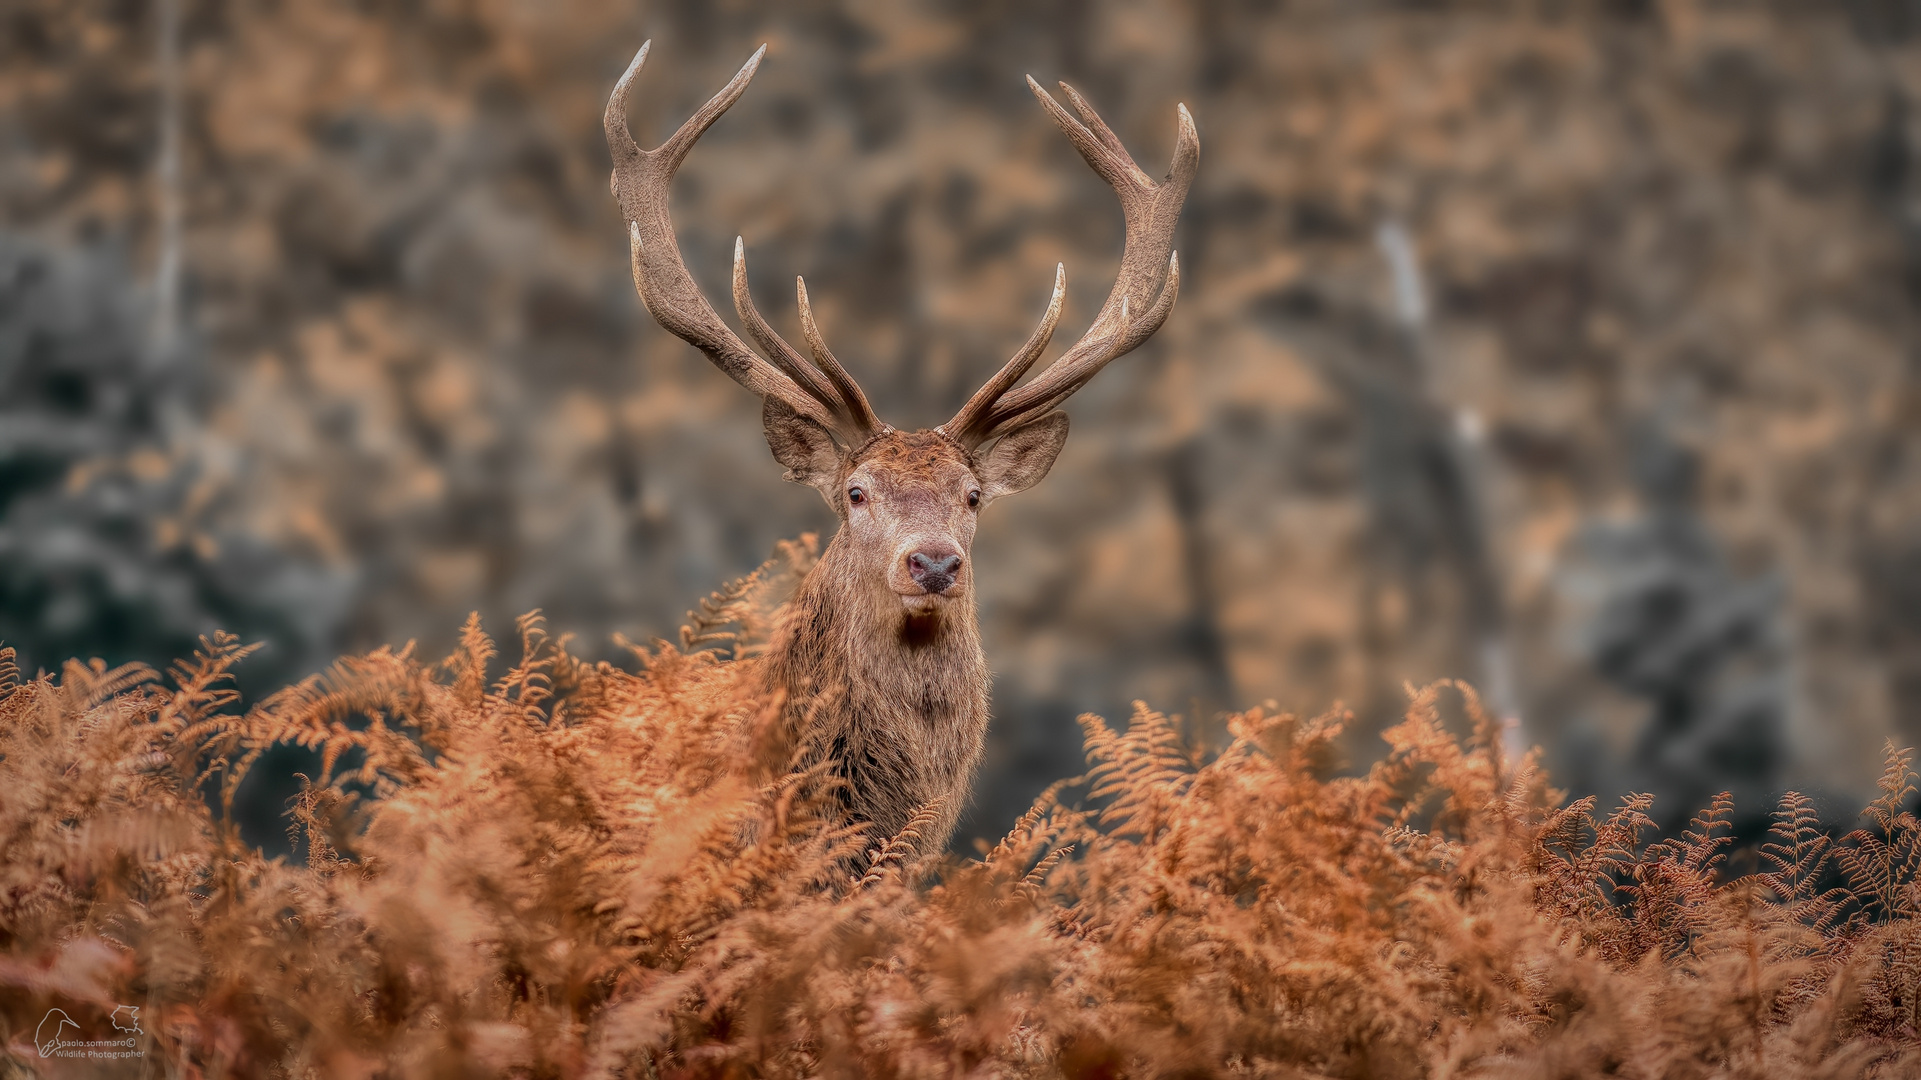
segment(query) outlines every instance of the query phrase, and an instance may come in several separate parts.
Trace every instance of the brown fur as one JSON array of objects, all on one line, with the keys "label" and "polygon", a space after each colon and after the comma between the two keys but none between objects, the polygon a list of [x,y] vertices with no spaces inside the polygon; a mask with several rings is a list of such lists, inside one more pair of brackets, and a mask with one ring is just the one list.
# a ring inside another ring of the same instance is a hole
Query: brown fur
[{"label": "brown fur", "polygon": [[[830,498],[844,524],[798,589],[775,632],[763,665],[765,689],[785,695],[790,720],[843,783],[841,797],[851,822],[870,823],[879,837],[897,834],[919,808],[939,802],[935,825],[923,831],[922,843],[935,849],[945,843],[964,804],[981,754],[988,720],[989,674],[978,630],[971,571],[964,560],[977,512],[966,505],[966,494],[980,485],[971,455],[940,434],[887,432],[843,458]],[[952,543],[963,555],[961,577],[927,612],[908,609],[899,590],[907,583],[901,560],[916,543]],[[867,493],[866,507],[849,507],[845,488],[858,481]]]},{"label": "brown fur", "polygon": [[[870,824],[878,837],[894,836],[920,811],[932,807],[932,823],[917,827],[924,849],[944,847],[967,800],[984,743],[989,714],[989,674],[980,638],[969,551],[980,511],[996,497],[1030,487],[1045,475],[1066,438],[1067,420],[1058,412],[1008,434],[978,455],[938,431],[884,432],[849,451],[813,422],[776,408],[768,411],[767,436],[776,458],[789,466],[789,477],[816,486],[843,523],[784,611],[760,664],[759,689],[784,699],[788,729],[841,781],[840,800],[850,824]],[[908,558],[918,550],[960,556],[950,584],[936,594],[923,589],[909,570]],[[849,500],[854,487],[864,494],[859,505]]]}]

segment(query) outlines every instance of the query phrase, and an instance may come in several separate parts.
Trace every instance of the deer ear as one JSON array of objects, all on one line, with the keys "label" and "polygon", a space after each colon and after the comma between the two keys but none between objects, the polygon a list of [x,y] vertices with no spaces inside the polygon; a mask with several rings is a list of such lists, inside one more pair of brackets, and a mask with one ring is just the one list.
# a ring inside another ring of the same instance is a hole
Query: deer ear
[{"label": "deer ear", "polygon": [[841,461],[833,436],[819,423],[800,414],[787,404],[772,396],[764,400],[763,413],[764,433],[775,460],[787,468],[785,479],[815,487],[831,505],[837,505],[836,497]]},{"label": "deer ear", "polygon": [[997,440],[979,462],[978,473],[986,500],[1025,490],[1045,478],[1064,444],[1070,427],[1065,412],[1055,411],[1008,432]]}]

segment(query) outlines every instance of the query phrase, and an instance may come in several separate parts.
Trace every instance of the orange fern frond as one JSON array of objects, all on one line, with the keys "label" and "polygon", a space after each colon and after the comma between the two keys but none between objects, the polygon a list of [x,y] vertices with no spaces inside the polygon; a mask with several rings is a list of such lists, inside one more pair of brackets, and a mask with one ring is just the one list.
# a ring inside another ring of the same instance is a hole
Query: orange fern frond
[{"label": "orange fern frond", "polygon": [[908,859],[920,851],[923,834],[938,820],[944,807],[941,799],[935,799],[920,807],[897,833],[867,853],[868,870],[856,883],[855,891],[862,891],[889,881],[898,881]]}]

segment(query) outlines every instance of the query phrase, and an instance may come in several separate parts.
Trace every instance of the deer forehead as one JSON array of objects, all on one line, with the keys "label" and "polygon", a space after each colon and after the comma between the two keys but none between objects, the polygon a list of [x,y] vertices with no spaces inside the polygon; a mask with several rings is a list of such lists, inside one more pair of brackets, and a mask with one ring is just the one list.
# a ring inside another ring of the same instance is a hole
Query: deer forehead
[{"label": "deer forehead", "polygon": [[973,475],[973,463],[967,451],[952,440],[934,431],[901,432],[889,431],[873,438],[853,455],[846,468],[848,477],[860,473],[886,485],[903,488],[912,487],[949,486]]}]

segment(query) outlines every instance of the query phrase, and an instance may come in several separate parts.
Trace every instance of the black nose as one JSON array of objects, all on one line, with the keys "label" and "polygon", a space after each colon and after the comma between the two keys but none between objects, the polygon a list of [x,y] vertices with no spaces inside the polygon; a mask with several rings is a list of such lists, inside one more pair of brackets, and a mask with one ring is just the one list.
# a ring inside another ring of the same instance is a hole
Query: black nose
[{"label": "black nose", "polygon": [[951,587],[962,561],[961,555],[920,552],[915,552],[908,557],[909,572],[914,581],[928,592],[938,594]]}]

